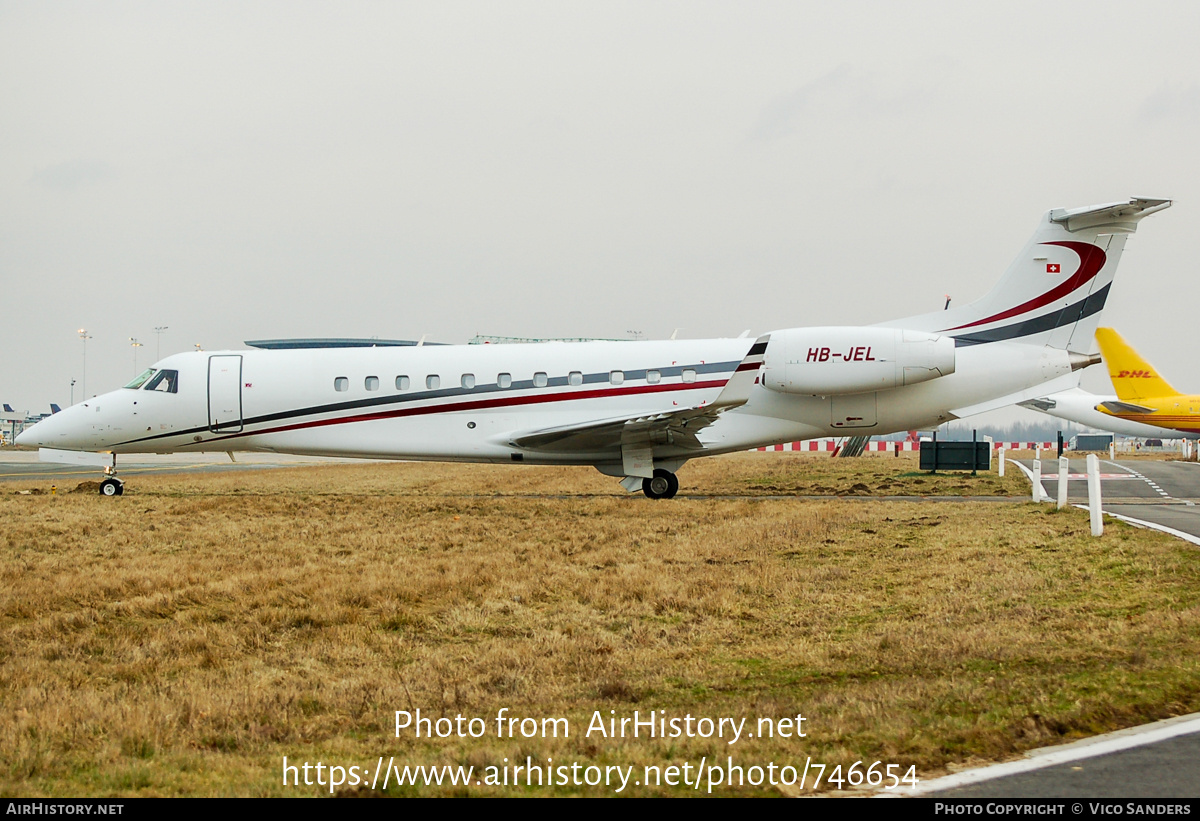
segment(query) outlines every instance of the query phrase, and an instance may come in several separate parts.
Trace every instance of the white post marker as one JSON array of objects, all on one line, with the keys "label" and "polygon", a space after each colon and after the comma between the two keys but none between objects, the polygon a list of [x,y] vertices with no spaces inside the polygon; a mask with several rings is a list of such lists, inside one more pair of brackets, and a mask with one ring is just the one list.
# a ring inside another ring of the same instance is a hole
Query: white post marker
[{"label": "white post marker", "polygon": [[1005,474],[1005,448],[1003,445],[999,448],[998,457],[998,476],[1002,478]]},{"label": "white post marker", "polygon": [[1061,510],[1066,507],[1067,501],[1068,476],[1069,468],[1069,458],[1064,456],[1059,458],[1058,473],[1057,504],[1057,509]]},{"label": "white post marker", "polygon": [[1110,442],[1109,451],[1110,460],[1115,460],[1115,443]]},{"label": "white post marker", "polygon": [[1041,459],[1035,459],[1033,463],[1033,477],[1031,485],[1032,495],[1032,500],[1039,503],[1041,495]]},{"label": "white post marker", "polygon": [[1101,504],[1101,486],[1099,472],[1099,458],[1093,453],[1087,455],[1087,475],[1091,529],[1092,536],[1097,537],[1103,535],[1103,526]]}]

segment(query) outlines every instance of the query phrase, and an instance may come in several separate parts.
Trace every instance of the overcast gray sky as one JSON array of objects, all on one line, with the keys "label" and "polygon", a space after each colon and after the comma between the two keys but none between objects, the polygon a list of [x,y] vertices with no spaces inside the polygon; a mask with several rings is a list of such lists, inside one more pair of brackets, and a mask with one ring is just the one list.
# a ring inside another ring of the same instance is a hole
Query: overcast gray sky
[{"label": "overcast gray sky", "polygon": [[[296,336],[373,336],[463,342],[473,335],[574,336],[727,336],[801,325],[867,323],[938,308],[945,292],[964,302],[984,292],[1012,260],[1044,210],[1145,196],[1175,197],[1175,207],[1146,221],[1128,246],[1104,317],[1181,389],[1200,392],[1192,318],[1200,307],[1200,274],[1185,249],[1200,223],[1200,3],[829,3],[268,3],[0,3],[0,165],[1,399],[24,411],[69,400],[71,378],[84,379],[80,326],[87,329],[88,394],[116,388],[135,372],[129,337],[140,339],[139,368],[153,361],[158,325],[163,352],[239,347],[245,339]],[[1110,391],[1098,372],[1084,386]]]}]

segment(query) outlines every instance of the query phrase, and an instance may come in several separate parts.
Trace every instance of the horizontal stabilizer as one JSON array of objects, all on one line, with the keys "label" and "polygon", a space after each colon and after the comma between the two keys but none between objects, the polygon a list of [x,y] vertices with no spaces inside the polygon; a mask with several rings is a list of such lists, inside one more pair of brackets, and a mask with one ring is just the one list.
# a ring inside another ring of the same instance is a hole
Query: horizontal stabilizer
[{"label": "horizontal stabilizer", "polygon": [[1073,209],[1055,209],[1050,212],[1050,221],[1062,224],[1069,232],[1076,232],[1084,229],[1107,228],[1132,231],[1136,229],[1136,223],[1144,217],[1169,207],[1173,201],[1167,199],[1135,198],[1128,201]]},{"label": "horizontal stabilizer", "polygon": [[1042,399],[1051,394],[1077,387],[1081,375],[1078,371],[1062,375],[1049,381],[1022,391],[970,406],[951,410],[950,412],[956,419],[1000,409],[1012,405],[1019,405],[1036,400]]},{"label": "horizontal stabilizer", "polygon": [[1114,414],[1144,414],[1155,413],[1158,409],[1133,403],[1120,401],[1105,401],[1096,406],[1097,409],[1103,409]]}]

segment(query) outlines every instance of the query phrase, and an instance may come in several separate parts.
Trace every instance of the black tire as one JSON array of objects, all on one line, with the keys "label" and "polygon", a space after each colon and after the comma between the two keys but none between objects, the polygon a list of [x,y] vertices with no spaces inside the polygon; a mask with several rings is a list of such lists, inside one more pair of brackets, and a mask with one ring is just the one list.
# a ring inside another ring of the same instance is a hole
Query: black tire
[{"label": "black tire", "polygon": [[99,488],[100,495],[110,497],[115,496],[119,496],[123,494],[123,482],[114,478],[109,478],[102,481]]},{"label": "black tire", "polygon": [[672,498],[678,490],[678,481],[672,472],[663,469],[654,469],[654,477],[643,479],[643,493],[650,499]]},{"label": "black tire", "polygon": [[668,478],[669,486],[664,498],[671,499],[677,495],[679,488],[679,481],[676,475],[670,472],[664,471]]}]

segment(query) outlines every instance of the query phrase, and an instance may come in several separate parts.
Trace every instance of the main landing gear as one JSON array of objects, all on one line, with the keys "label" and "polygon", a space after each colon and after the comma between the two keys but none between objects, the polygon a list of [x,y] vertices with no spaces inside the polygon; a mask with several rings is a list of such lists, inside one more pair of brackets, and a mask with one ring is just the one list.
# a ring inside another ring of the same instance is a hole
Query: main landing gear
[{"label": "main landing gear", "polygon": [[660,468],[654,470],[653,478],[643,478],[642,489],[646,497],[653,499],[674,498],[679,490],[679,480],[673,472]]}]

